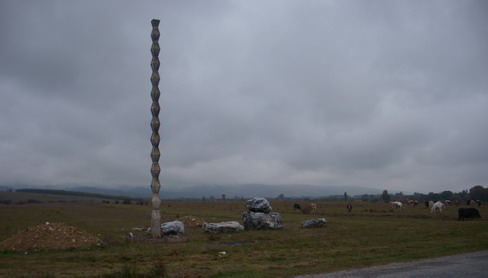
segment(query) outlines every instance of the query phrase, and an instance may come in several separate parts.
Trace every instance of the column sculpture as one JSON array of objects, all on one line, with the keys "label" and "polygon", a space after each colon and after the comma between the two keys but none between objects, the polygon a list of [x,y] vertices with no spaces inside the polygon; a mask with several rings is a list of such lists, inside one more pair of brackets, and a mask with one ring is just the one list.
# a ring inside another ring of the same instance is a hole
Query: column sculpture
[{"label": "column sculpture", "polygon": [[152,88],[151,92],[152,104],[151,108],[152,118],[151,122],[152,134],[151,138],[152,148],[151,154],[152,162],[151,170],[152,178],[151,186],[152,194],[151,234],[153,238],[157,238],[161,237],[161,228],[160,224],[161,220],[160,209],[161,200],[159,195],[160,187],[159,175],[161,171],[159,164],[160,153],[159,148],[160,137],[158,132],[160,126],[159,115],[160,109],[159,102],[160,92],[158,87],[160,79],[159,73],[158,72],[160,64],[158,56],[160,51],[160,47],[158,42],[160,35],[159,29],[158,28],[160,20],[154,19],[151,21],[152,27],[151,37],[152,41],[151,52],[152,56],[151,65],[152,73],[151,78]]}]

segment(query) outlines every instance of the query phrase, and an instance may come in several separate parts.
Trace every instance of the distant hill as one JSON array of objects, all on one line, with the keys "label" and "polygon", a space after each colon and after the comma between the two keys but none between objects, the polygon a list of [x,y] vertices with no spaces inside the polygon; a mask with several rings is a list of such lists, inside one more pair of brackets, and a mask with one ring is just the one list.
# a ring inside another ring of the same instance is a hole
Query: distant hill
[{"label": "distant hill", "polygon": [[[350,196],[366,194],[381,194],[382,189],[351,186],[326,186],[304,185],[275,185],[253,184],[247,184],[243,185],[204,185],[180,188],[170,188],[163,186],[160,191],[160,195],[162,199],[188,198],[198,198],[214,196],[216,198],[221,198],[222,194],[225,194],[227,198],[242,197],[246,198],[259,196],[262,197],[274,198],[282,194],[286,197],[322,197],[334,195],[342,195],[345,191]],[[148,185],[147,187],[140,187],[113,189],[89,187],[77,187],[71,188],[68,190],[110,195],[127,196],[138,198],[150,198],[151,194],[151,190]]]},{"label": "distant hill", "polygon": [[1,185],[0,186],[0,191],[8,191],[12,190],[12,187]]},{"label": "distant hill", "polygon": [[[353,196],[367,194],[381,194],[383,189],[352,186],[328,186],[306,185],[276,185],[254,184],[244,184],[240,185],[202,185],[180,188],[162,185],[159,196],[163,199],[192,198],[196,198],[200,199],[203,197],[208,198],[213,196],[217,199],[221,198],[224,193],[229,200],[235,197],[241,198],[260,197],[275,198],[282,194],[288,198],[298,198],[307,197],[314,198],[338,195],[343,195],[345,191],[349,196]],[[81,186],[51,186],[47,185],[42,187],[26,186],[0,186],[0,191],[7,191],[12,188],[15,190],[24,188],[58,190],[65,191],[90,193],[90,196],[98,195],[115,196],[126,196],[132,198],[144,198],[148,199],[152,196],[150,186],[110,188]]]},{"label": "distant hill", "polygon": [[79,192],[84,192],[88,193],[104,195],[119,196],[137,197],[146,197],[142,194],[137,193],[139,192],[134,192],[133,193],[131,189],[118,189],[106,188],[90,187],[78,186],[80,187],[75,187],[67,188],[67,190]]},{"label": "distant hill", "polygon": [[19,189],[15,191],[18,192],[32,193],[43,194],[58,195],[69,196],[90,197],[95,198],[114,199],[118,200],[119,199],[123,199],[130,198],[127,196],[104,194],[94,193],[79,191],[73,191],[46,189],[25,188],[27,189]]}]

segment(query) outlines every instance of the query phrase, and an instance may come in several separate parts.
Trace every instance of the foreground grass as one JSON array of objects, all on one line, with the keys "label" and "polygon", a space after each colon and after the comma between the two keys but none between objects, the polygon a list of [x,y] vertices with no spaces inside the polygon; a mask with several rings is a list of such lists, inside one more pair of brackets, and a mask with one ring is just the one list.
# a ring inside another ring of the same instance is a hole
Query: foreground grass
[{"label": "foreground grass", "polygon": [[[206,234],[198,227],[188,227],[184,238],[189,241],[184,243],[150,245],[127,243],[125,238],[132,227],[142,226],[147,227],[150,221],[150,206],[134,206],[91,204],[38,204],[27,206],[0,206],[0,240],[6,239],[20,229],[45,222],[63,222],[83,229],[100,236],[108,245],[88,250],[79,250],[19,253],[15,252],[0,252],[0,276],[27,277],[291,277],[295,275],[333,271],[401,261],[405,261],[488,249],[488,220],[457,222],[457,207],[449,207],[443,215],[432,215],[425,207],[408,208],[403,211],[394,211],[386,204],[354,203],[353,213],[347,213],[343,202],[319,203],[318,211],[314,215],[300,213],[292,210],[292,204],[285,202],[272,202],[273,209],[281,213],[285,225],[281,231],[248,231],[232,234]],[[241,221],[241,213],[245,210],[242,203],[163,203],[162,208],[163,221],[170,221],[185,215],[201,217],[210,222],[216,222],[232,220]],[[328,223],[322,228],[301,230],[299,225],[303,220],[325,216]],[[481,215],[488,216],[488,207],[480,207]]]}]

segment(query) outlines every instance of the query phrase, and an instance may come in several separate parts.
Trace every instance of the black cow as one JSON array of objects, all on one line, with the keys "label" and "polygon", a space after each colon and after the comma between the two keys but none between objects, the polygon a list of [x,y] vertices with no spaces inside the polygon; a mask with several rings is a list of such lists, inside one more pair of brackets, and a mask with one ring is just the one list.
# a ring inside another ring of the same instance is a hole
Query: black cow
[{"label": "black cow", "polygon": [[465,217],[467,219],[481,218],[480,214],[478,210],[474,208],[459,208],[458,211],[459,218],[457,219],[460,221],[464,221]]},{"label": "black cow", "polygon": [[296,210],[301,210],[301,206],[299,204],[295,203],[293,205],[293,209]]}]

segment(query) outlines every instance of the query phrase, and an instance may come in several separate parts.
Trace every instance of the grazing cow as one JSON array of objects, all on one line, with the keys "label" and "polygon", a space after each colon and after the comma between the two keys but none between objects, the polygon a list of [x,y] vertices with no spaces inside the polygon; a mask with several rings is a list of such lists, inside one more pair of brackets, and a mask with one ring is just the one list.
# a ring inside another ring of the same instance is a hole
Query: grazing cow
[{"label": "grazing cow", "polygon": [[429,201],[425,201],[424,204],[426,208],[429,208]]},{"label": "grazing cow", "polygon": [[469,200],[465,203],[467,204],[465,205],[474,206],[477,204],[475,200]]},{"label": "grazing cow", "polygon": [[407,203],[408,205],[413,206],[414,205],[414,201],[413,200],[409,200]]},{"label": "grazing cow", "polygon": [[352,211],[352,204],[347,204],[347,209],[349,213]]},{"label": "grazing cow", "polygon": [[482,201],[480,200],[476,200],[476,202],[479,208],[482,204]]},{"label": "grazing cow", "polygon": [[310,205],[311,211],[311,213],[314,213],[317,209],[317,205],[315,203],[311,203]]},{"label": "grazing cow", "polygon": [[445,200],[445,204],[449,206],[451,206],[451,201],[449,200]]},{"label": "grazing cow", "polygon": [[403,209],[403,204],[401,202],[395,201],[393,202],[391,202],[392,207],[396,209]]},{"label": "grazing cow", "polygon": [[432,205],[431,209],[431,213],[437,212],[442,213],[442,209],[444,205],[442,202],[438,201]]},{"label": "grazing cow", "polygon": [[301,206],[299,204],[295,203],[293,205],[293,210],[301,210]]},{"label": "grazing cow", "polygon": [[478,210],[474,208],[459,208],[458,211],[459,218],[457,219],[460,221],[464,221],[464,219],[468,219],[481,218],[480,214]]},{"label": "grazing cow", "polygon": [[418,206],[419,202],[418,204],[418,201],[414,201],[414,206],[413,204],[414,207]]}]

